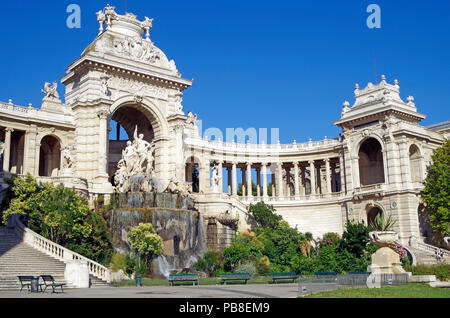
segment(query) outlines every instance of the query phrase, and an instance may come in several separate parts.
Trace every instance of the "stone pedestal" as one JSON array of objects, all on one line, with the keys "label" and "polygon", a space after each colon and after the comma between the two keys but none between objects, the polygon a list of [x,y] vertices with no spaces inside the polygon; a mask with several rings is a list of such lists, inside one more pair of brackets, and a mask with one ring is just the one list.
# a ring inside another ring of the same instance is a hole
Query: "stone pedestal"
[{"label": "stone pedestal", "polygon": [[68,285],[71,285],[76,288],[89,288],[89,270],[87,261],[81,260],[74,260],[66,263],[65,274],[64,272],[65,279]]},{"label": "stone pedestal", "polygon": [[399,256],[395,251],[388,247],[382,247],[376,252],[372,256],[372,264],[369,268],[369,271],[373,274],[401,274],[406,272],[402,267]]}]

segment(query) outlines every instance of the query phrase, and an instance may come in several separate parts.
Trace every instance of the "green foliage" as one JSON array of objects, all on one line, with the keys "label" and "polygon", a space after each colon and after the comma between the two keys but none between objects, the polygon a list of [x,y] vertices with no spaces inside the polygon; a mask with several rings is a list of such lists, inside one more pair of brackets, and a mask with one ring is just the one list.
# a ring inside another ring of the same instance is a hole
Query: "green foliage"
[{"label": "green foliage", "polygon": [[119,252],[114,252],[112,255],[111,260],[110,267],[112,271],[116,272],[122,269],[125,274],[127,271],[127,262],[126,255]]},{"label": "green foliage", "polygon": [[256,263],[256,267],[258,274],[262,276],[267,275],[270,271],[270,259],[267,257],[269,256],[264,255],[264,256],[260,258],[258,262]]},{"label": "green foliage", "polygon": [[233,271],[240,263],[247,262],[251,262],[262,257],[262,248],[249,237],[236,237],[230,246],[223,250],[223,259],[224,269],[227,271]]},{"label": "green foliage", "polygon": [[132,250],[136,251],[140,255],[147,257],[157,256],[161,254],[162,248],[162,239],[156,232],[153,227],[151,223],[139,223],[139,225],[132,228],[128,233],[128,237],[130,241]]},{"label": "green foliage", "polygon": [[5,202],[9,205],[3,216],[4,223],[9,214],[19,213],[28,215],[28,226],[34,231],[58,244],[104,265],[109,264],[113,250],[106,221],[94,211],[90,211],[87,202],[73,190],[66,188],[62,185],[56,186],[50,183],[37,184],[36,180],[29,174],[24,178],[15,175],[7,181],[10,186]]},{"label": "green foliage", "polygon": [[434,150],[432,157],[432,164],[429,168],[425,182],[425,187],[422,194],[423,200],[431,211],[430,219],[433,230],[442,235],[442,236],[450,235],[450,140],[446,140],[442,146]]},{"label": "green foliage", "polygon": [[396,222],[397,221],[393,219],[391,215],[390,215],[386,217],[384,213],[378,213],[370,226],[374,231],[392,231],[393,228]]},{"label": "green foliage", "polygon": [[414,275],[436,275],[436,278],[441,281],[446,281],[450,280],[450,264],[438,264],[434,265],[416,265],[418,266],[406,265],[404,267],[405,271],[410,272]]},{"label": "green foliage", "polygon": [[258,272],[257,271],[256,266],[251,263],[241,263],[237,265],[233,272],[236,273],[248,273],[252,278],[256,276]]},{"label": "green foliage", "polygon": [[346,230],[342,236],[342,240],[340,243],[340,249],[341,251],[345,250],[349,252],[359,258],[359,257],[363,256],[366,250],[367,246],[369,242],[369,235],[370,230],[363,222],[359,223],[354,223],[349,220],[346,224]]},{"label": "green foliage", "polygon": [[37,192],[38,189],[38,185],[35,179],[29,173],[23,178],[14,174],[9,178],[5,179],[5,181],[8,185],[7,192],[4,200],[3,201],[2,206],[7,208],[3,212],[2,217],[2,221],[3,225],[7,225],[7,219],[8,215],[15,214],[29,214],[30,210],[27,204],[27,201],[30,196]]},{"label": "green foliage", "polygon": [[209,251],[205,253],[204,253],[203,257],[194,265],[194,268],[199,271],[202,271],[206,273],[211,277],[216,276],[222,272],[224,264],[223,263],[223,256],[222,252],[218,251]]},{"label": "green foliage", "polygon": [[248,216],[249,220],[256,223],[257,227],[262,228],[272,228],[272,229],[276,228],[282,219],[282,216],[275,214],[275,210],[273,206],[265,204],[263,201],[261,201],[255,204],[251,204],[248,208]]}]

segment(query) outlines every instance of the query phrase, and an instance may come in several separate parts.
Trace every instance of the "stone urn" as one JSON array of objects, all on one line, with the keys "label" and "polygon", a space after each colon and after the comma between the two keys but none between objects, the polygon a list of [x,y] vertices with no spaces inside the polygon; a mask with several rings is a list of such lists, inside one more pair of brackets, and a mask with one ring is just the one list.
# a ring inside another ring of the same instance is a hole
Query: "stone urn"
[{"label": "stone urn", "polygon": [[392,246],[396,243],[397,243],[399,239],[398,237],[398,233],[391,231],[375,231],[369,233],[369,237],[371,242],[375,245],[382,247],[388,247]]},{"label": "stone urn", "polygon": [[401,265],[400,259],[398,254],[394,250],[389,248],[399,241],[398,238],[398,233],[391,231],[375,231],[369,233],[369,237],[371,241],[374,245],[382,247],[374,253],[371,258],[372,262],[369,271],[373,274],[398,274],[405,273]]}]

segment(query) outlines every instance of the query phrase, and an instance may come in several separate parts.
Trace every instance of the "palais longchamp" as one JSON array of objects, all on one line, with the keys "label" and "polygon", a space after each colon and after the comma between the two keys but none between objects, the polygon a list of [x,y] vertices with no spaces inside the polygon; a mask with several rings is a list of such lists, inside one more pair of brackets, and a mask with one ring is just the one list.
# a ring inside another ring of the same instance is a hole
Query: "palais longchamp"
[{"label": "palais longchamp", "polygon": [[[348,220],[369,224],[380,212],[390,215],[397,221],[394,229],[402,243],[413,251],[433,252],[429,239],[431,229],[420,198],[433,150],[441,146],[450,133],[450,120],[425,127],[419,124],[426,116],[419,111],[412,96],[401,99],[399,80],[390,81],[382,75],[379,82],[355,87],[353,104],[345,100],[334,122],[342,131],[337,138],[289,144],[259,144],[228,142],[201,137],[196,114],[183,111],[183,94],[194,82],[183,78],[174,61],[169,59],[149,38],[153,19],[140,20],[132,13],[120,15],[109,5],[96,14],[100,27],[98,35],[79,57],[68,66],[60,81],[65,88],[64,103],[57,92],[57,81],[43,84],[43,98],[41,107],[15,105],[12,101],[0,103],[1,177],[30,174],[39,181],[61,184],[82,194],[91,203],[101,195],[107,203],[113,194],[140,191],[171,192],[189,196],[204,221],[206,233],[216,233],[207,240],[209,247],[229,243],[223,236],[231,236],[230,223],[238,224],[237,231],[248,229],[247,207],[260,201],[270,204],[293,227],[302,232],[311,232],[315,238],[329,232],[342,233]],[[130,140],[121,140],[121,130],[126,132]],[[116,133],[117,138],[110,138],[111,132]]]}]

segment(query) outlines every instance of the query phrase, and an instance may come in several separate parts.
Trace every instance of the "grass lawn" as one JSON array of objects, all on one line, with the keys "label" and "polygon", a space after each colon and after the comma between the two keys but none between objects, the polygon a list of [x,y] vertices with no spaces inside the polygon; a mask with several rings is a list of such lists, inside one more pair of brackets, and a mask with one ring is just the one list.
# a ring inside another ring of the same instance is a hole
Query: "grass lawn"
[{"label": "grass lawn", "polygon": [[405,285],[386,286],[381,288],[376,288],[368,289],[370,288],[350,289],[341,289],[333,291],[316,293],[303,298],[450,298],[450,288],[435,288],[423,283],[410,283]]}]

